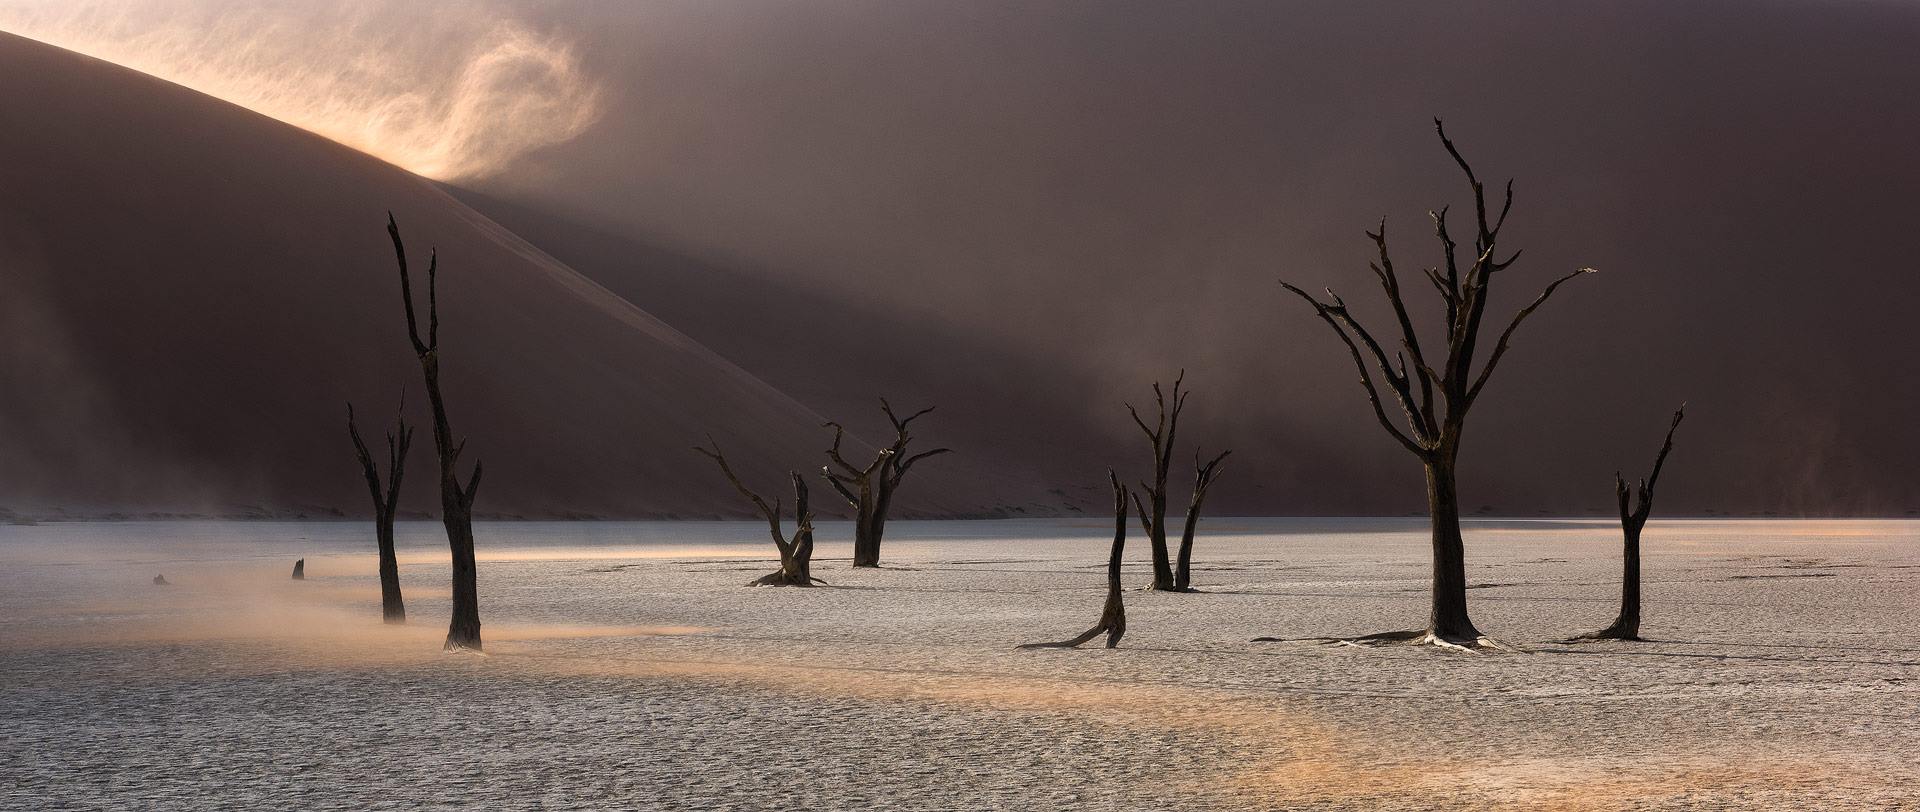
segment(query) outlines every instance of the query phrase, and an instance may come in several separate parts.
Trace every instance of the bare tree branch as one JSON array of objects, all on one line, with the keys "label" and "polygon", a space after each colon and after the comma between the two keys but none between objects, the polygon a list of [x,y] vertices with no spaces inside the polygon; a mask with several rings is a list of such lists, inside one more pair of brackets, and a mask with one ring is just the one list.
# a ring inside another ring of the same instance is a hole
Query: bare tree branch
[{"label": "bare tree branch", "polygon": [[388,232],[396,253],[408,331],[410,341],[417,355],[424,355],[431,349],[420,337],[410,286],[409,267],[404,244],[396,220],[390,210],[389,215]]},{"label": "bare tree branch", "polygon": [[1494,348],[1473,384],[1467,392],[1465,404],[1470,405],[1477,397],[1508,348],[1511,337],[1523,321],[1547,301],[1559,286],[1570,280],[1583,275],[1598,272],[1591,268],[1582,268],[1559,278],[1550,283],[1533,302],[1518,312],[1499,337]]},{"label": "bare tree branch", "polygon": [[1674,434],[1686,415],[1684,402],[1674,413],[1669,428],[1650,474],[1640,485],[1640,508],[1638,512],[1643,515],[1650,513],[1654,487],[1659,477],[1668,456],[1672,451]]},{"label": "bare tree branch", "polygon": [[1398,429],[1387,416],[1366,362],[1354,341],[1334,318],[1328,312],[1328,307],[1301,289],[1282,280],[1282,286],[1313,306],[1317,314],[1340,338],[1349,350],[1360,376],[1363,388],[1379,422],[1385,430],[1411,452],[1423,456],[1428,453],[1421,445]]}]

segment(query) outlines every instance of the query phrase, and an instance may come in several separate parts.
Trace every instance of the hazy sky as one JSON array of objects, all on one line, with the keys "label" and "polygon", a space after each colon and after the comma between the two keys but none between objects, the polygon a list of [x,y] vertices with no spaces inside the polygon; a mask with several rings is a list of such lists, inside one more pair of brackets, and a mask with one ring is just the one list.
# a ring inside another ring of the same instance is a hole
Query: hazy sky
[{"label": "hazy sky", "polygon": [[1920,399],[1920,362],[1911,353],[1920,198],[1920,72],[1912,69],[1920,6],[1901,3],[1354,4],[1350,3],[805,3],[544,6],[539,19],[572,29],[586,69],[614,87],[599,125],[478,186],[551,204],[657,244],[826,287],[1110,383],[1063,394],[1124,439],[1128,429],[1111,404],[1178,365],[1195,369],[1216,435],[1234,425],[1289,425],[1261,455],[1330,460],[1399,478],[1408,465],[1366,415],[1339,345],[1272,281],[1336,284],[1376,316],[1362,231],[1385,215],[1402,264],[1435,262],[1425,211],[1465,201],[1463,185],[1434,141],[1429,120],[1440,115],[1486,177],[1518,179],[1512,244],[1527,249],[1496,303],[1517,308],[1550,277],[1579,266],[1599,267],[1530,324],[1481,408],[1466,464],[1507,503],[1605,504],[1610,472],[1639,467],[1670,409],[1687,399],[1696,411],[1682,443],[1712,474],[1673,480],[1672,505],[1915,507],[1920,495],[1912,406]]},{"label": "hazy sky", "polygon": [[1546,279],[1577,266],[1600,267],[1530,324],[1485,401],[1466,466],[1504,502],[1561,506],[1605,503],[1611,470],[1641,466],[1668,412],[1683,399],[1695,404],[1681,447],[1714,473],[1673,480],[1673,502],[1692,507],[1884,510],[1920,506],[1919,430],[1908,417],[1920,392],[1920,363],[1911,355],[1920,135],[1920,6],[1892,2],[1535,4],[686,2],[262,3],[4,1],[0,27],[101,55],[248,105],[430,175],[744,274],[827,292],[855,306],[933,325],[1062,377],[1018,379],[1119,438],[1128,430],[1114,404],[1179,365],[1194,369],[1215,436],[1286,445],[1262,450],[1304,472],[1342,466],[1352,490],[1408,465],[1365,413],[1339,345],[1273,282],[1334,283],[1374,315],[1363,232],[1384,215],[1403,265],[1434,262],[1424,212],[1465,198],[1429,124],[1439,114],[1486,177],[1519,179],[1512,242],[1528,250],[1497,302],[1516,307]]}]

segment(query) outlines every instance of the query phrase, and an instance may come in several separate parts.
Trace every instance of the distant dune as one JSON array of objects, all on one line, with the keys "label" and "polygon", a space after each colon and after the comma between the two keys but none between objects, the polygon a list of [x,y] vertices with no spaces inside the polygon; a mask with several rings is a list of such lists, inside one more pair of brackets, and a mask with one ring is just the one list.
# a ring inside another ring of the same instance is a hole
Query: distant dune
[{"label": "distant dune", "polygon": [[[637,307],[581,276],[414,175],[290,126],[134,72],[9,35],[0,35],[0,102],[9,112],[0,140],[0,491],[0,508],[30,514],[56,510],[271,515],[361,513],[367,500],[344,430],[344,402],[354,400],[368,429],[390,418],[403,385],[415,423],[425,419],[418,369],[407,344],[385,217],[393,210],[422,266],[430,245],[440,249],[444,374],[455,431],[471,438],[469,456],[488,462],[480,512],[531,517],[739,514],[738,496],[688,446],[710,431],[758,483],[775,488],[780,470],[815,466],[824,444],[821,417]],[[996,497],[947,484],[902,494],[905,513],[990,511]],[[409,506],[423,509],[434,502],[431,441],[422,435],[410,466]]]}]

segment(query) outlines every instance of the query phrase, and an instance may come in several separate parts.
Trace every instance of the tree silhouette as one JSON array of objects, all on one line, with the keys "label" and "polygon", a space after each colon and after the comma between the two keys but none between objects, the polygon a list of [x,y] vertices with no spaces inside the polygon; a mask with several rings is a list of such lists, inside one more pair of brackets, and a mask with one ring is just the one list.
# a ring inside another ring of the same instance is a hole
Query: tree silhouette
[{"label": "tree silhouette", "polygon": [[482,475],[482,465],[476,461],[464,486],[456,468],[466,440],[454,442],[440,385],[439,322],[437,304],[437,249],[429,254],[427,328],[424,341],[420,332],[411,289],[407,255],[399,227],[390,212],[388,230],[396,254],[409,339],[420,364],[431,409],[435,446],[439,462],[442,516],[449,543],[452,562],[452,614],[445,648],[482,650],[477,594],[477,576],[471,515],[474,497]]},{"label": "tree silhouette", "polygon": [[1616,497],[1624,535],[1622,598],[1619,614],[1611,625],[1599,631],[1577,636],[1574,640],[1616,639],[1633,641],[1641,639],[1638,634],[1641,615],[1640,541],[1643,529],[1652,509],[1654,489],[1665,462],[1673,447],[1673,435],[1684,418],[1684,403],[1674,414],[1664,441],[1648,477],[1639,481],[1636,495],[1631,498],[1626,480],[1616,471]]},{"label": "tree silhouette", "polygon": [[403,389],[398,410],[397,429],[386,431],[387,465],[388,474],[384,487],[377,463],[358,430],[352,405],[347,404],[347,422],[348,430],[369,489],[375,512],[376,536],[379,560],[378,571],[382,594],[382,611],[384,622],[391,624],[405,624],[406,614],[399,581],[394,543],[394,522],[406,455],[410,447],[413,431],[405,421],[405,397]]},{"label": "tree silhouette", "polygon": [[865,466],[854,465],[841,452],[846,430],[837,422],[824,424],[835,431],[833,442],[827,453],[830,464],[823,467],[822,474],[832,486],[855,510],[855,537],[853,567],[878,567],[882,540],[892,500],[899,486],[913,466],[923,459],[952,452],[949,448],[939,448],[911,455],[906,452],[913,438],[908,428],[913,421],[934,411],[934,407],[926,408],[902,418],[895,413],[886,399],[881,397],[881,408],[895,431],[894,442],[878,451],[874,459]]},{"label": "tree silhouette", "polygon": [[[1389,435],[1420,460],[1425,472],[1432,529],[1431,609],[1426,629],[1369,635],[1355,640],[1366,642],[1404,641],[1459,649],[1508,647],[1481,634],[1468,614],[1456,471],[1466,417],[1508,349],[1512,335],[1563,283],[1594,270],[1585,267],[1551,281],[1535,299],[1513,316],[1475,372],[1482,327],[1494,281],[1518,260],[1519,250],[1501,258],[1496,247],[1513,202],[1513,183],[1508,180],[1498,212],[1490,212],[1485,187],[1436,119],[1435,128],[1444,147],[1467,179],[1473,195],[1476,226],[1471,254],[1463,258],[1448,228],[1447,207],[1430,213],[1444,261],[1443,267],[1424,270],[1445,309],[1446,357],[1433,360],[1424,352],[1388,251],[1385,222],[1367,235],[1378,251],[1378,261],[1369,264],[1390,304],[1400,332],[1399,349],[1389,350],[1368,331],[1330,288],[1325,302],[1285,281],[1281,285],[1307,303],[1344,343],[1359,371],[1360,382],[1378,422]],[[1377,373],[1404,418],[1404,431],[1389,415],[1373,373]]]},{"label": "tree silhouette", "polygon": [[736,490],[753,504],[769,525],[773,541],[780,555],[780,568],[749,583],[754,586],[785,586],[808,587],[818,580],[810,575],[810,561],[814,545],[812,517],[805,480],[796,472],[789,472],[795,492],[795,513],[796,531],[790,539],[782,531],[782,508],[778,499],[770,503],[744,485],[725,458],[717,443],[708,437],[709,448],[695,445],[694,450],[713,460]]},{"label": "tree silhouette", "polygon": [[1183,391],[1184,369],[1172,384],[1170,398],[1159,382],[1153,383],[1157,420],[1150,426],[1131,403],[1125,404],[1130,416],[1149,441],[1152,454],[1151,479],[1142,482],[1132,497],[1139,519],[1150,544],[1153,572],[1151,589],[1162,591],[1188,591],[1176,583],[1175,573],[1170,562],[1165,523],[1167,500],[1167,481],[1180,417],[1191,391]]},{"label": "tree silhouette", "polygon": [[1204,500],[1209,489],[1219,476],[1222,463],[1232,451],[1224,451],[1205,463],[1201,463],[1199,453],[1196,449],[1194,462],[1195,476],[1174,571],[1174,590],[1180,592],[1194,591],[1191,585],[1190,574],[1193,544]]}]

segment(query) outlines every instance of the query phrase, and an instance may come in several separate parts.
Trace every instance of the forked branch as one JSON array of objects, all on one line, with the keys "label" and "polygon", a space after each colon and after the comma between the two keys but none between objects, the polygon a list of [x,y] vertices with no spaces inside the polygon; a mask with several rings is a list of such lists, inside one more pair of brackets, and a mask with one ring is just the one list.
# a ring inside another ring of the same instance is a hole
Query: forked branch
[{"label": "forked branch", "polygon": [[779,570],[754,580],[749,585],[806,587],[820,581],[810,575],[810,561],[813,548],[813,515],[809,508],[808,491],[804,479],[796,472],[788,472],[795,494],[795,514],[796,530],[792,538],[785,537],[782,527],[782,506],[778,498],[770,503],[745,485],[728,462],[716,441],[709,435],[708,446],[694,446],[695,451],[713,460],[736,491],[753,504],[768,524],[770,534],[780,556],[781,565]]}]

